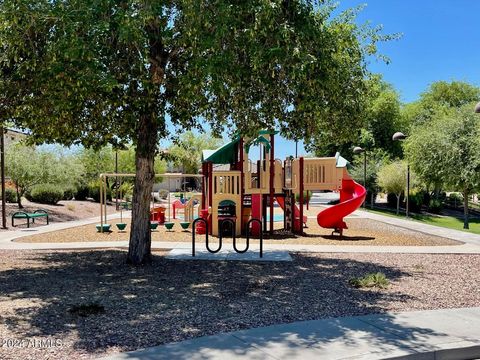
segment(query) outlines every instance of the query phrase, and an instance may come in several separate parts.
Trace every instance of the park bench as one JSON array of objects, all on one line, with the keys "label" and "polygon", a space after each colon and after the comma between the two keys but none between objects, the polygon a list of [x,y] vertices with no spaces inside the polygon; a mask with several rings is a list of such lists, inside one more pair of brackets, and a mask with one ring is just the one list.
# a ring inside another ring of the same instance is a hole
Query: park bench
[{"label": "park bench", "polygon": [[35,223],[35,219],[38,218],[42,217],[46,217],[47,223],[48,226],[49,222],[49,216],[47,211],[41,209],[37,209],[39,210],[35,210],[33,213],[21,212],[23,211],[15,212],[12,216],[12,227],[14,227],[14,219],[27,219],[27,226],[29,229],[30,225],[30,218],[32,221],[32,223]]}]

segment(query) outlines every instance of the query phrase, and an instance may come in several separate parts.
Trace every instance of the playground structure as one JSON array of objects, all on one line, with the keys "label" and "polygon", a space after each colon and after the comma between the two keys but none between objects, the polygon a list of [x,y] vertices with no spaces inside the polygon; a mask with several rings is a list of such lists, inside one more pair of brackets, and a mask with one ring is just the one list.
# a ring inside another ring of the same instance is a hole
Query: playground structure
[{"label": "playground structure", "polygon": [[[340,203],[320,212],[317,217],[318,224],[323,227],[333,229],[333,233],[342,235],[347,226],[343,218],[360,207],[366,196],[365,188],[350,178],[347,169],[348,162],[337,153],[335,157],[315,158],[290,158],[283,161],[275,158],[274,152],[276,131],[260,131],[256,138],[248,139],[238,136],[228,143],[215,150],[204,150],[202,157],[202,193],[201,214],[208,222],[211,235],[218,236],[223,229],[222,224],[225,220],[229,220],[235,224],[235,234],[245,234],[248,221],[252,219],[259,219],[263,226],[262,230],[259,223],[251,223],[251,233],[258,236],[261,231],[273,233],[274,227],[274,201],[284,210],[284,229],[301,235],[308,218],[304,215],[305,191],[340,191]],[[249,153],[252,146],[260,146],[260,157],[255,163],[249,159]],[[221,166],[222,170],[215,170],[216,166]],[[229,166],[229,170],[224,170],[225,166]],[[297,206],[296,197],[299,201]]]},{"label": "playground structure", "polygon": [[[284,161],[275,158],[275,131],[260,131],[257,137],[251,139],[237,136],[216,150],[204,150],[202,154],[202,174],[158,174],[163,177],[196,177],[202,179],[202,193],[195,193],[183,202],[176,199],[172,205],[168,196],[168,206],[151,207],[151,220],[160,223],[164,221],[166,210],[170,222],[172,210],[174,220],[178,215],[179,211],[183,211],[183,223],[193,223],[198,217],[206,221],[197,222],[191,231],[203,235],[206,231],[213,236],[225,235],[227,231],[234,235],[247,234],[258,236],[265,232],[274,233],[274,206],[275,200],[283,210],[284,229],[296,234],[302,234],[308,218],[304,215],[305,191],[334,191],[340,193],[340,202],[318,213],[316,222],[322,227],[332,229],[332,234],[343,235],[343,230],[348,228],[343,218],[362,205],[366,195],[366,189],[351,178],[347,171],[348,161],[337,153],[335,157],[313,158],[288,158]],[[106,200],[107,178],[135,177],[135,174],[112,174],[101,174],[101,225],[107,224],[106,209]],[[249,160],[249,152],[253,146],[259,147],[259,159],[255,161]]]}]

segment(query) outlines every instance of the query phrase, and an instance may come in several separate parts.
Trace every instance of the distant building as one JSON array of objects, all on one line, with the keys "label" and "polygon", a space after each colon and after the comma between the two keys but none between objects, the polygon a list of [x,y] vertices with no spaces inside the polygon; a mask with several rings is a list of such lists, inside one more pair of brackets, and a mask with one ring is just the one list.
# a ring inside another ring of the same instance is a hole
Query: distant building
[{"label": "distant building", "polygon": [[26,138],[28,135],[20,131],[12,129],[5,129],[4,139],[5,143],[5,147],[7,147],[12,144],[20,141]]},{"label": "distant building", "polygon": [[180,175],[183,173],[181,167],[173,165],[173,162],[169,162],[167,165],[166,173],[171,174],[179,174],[179,177],[164,177],[161,182],[155,183],[153,187],[153,191],[156,192],[160,190],[167,190],[173,192],[187,190],[198,187],[197,182],[193,179],[185,178]]}]

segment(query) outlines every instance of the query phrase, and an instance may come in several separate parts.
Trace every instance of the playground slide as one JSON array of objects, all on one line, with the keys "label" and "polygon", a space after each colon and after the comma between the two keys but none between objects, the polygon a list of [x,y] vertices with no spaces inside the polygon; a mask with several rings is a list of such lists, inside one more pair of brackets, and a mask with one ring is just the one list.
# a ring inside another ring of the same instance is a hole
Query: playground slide
[{"label": "playground slide", "polygon": [[[294,208],[294,214],[295,220],[296,222],[298,218],[299,220],[300,214],[300,210],[298,206],[296,204]],[[285,210],[284,207],[285,206],[283,197],[277,197],[275,198],[280,207],[284,210]],[[306,224],[307,222],[307,216],[303,216],[303,223]],[[297,227],[296,225],[295,227]]]},{"label": "playground slide", "polygon": [[365,199],[366,195],[366,189],[361,185],[350,179],[342,179],[342,188],[340,192],[340,203],[332,206],[320,212],[317,216],[317,221],[320,226],[326,228],[331,228],[342,235],[343,231],[347,226],[343,219],[346,216],[353,212],[361,206]]}]

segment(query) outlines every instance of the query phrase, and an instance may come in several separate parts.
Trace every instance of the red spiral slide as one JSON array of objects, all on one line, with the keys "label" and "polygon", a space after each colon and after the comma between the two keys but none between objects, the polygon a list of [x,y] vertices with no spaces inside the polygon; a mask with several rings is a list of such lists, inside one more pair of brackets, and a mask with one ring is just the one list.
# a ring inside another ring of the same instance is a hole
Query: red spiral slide
[{"label": "red spiral slide", "polygon": [[364,202],[366,195],[366,189],[361,185],[351,179],[342,179],[342,188],[340,192],[340,203],[332,206],[320,212],[317,216],[317,221],[320,226],[326,228],[332,228],[336,232],[343,234],[343,230],[348,228],[346,224],[343,220],[343,218],[358,209]]}]

